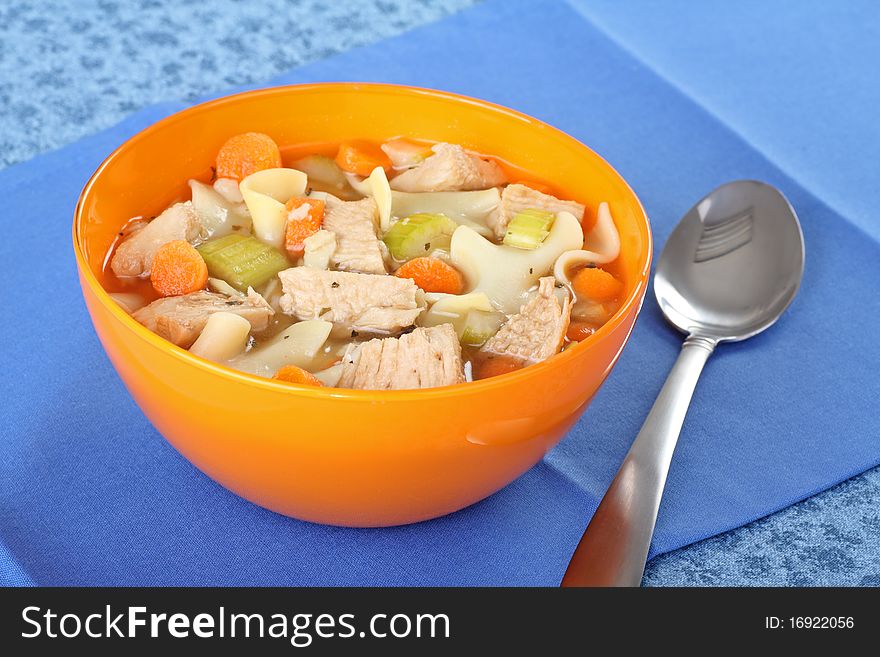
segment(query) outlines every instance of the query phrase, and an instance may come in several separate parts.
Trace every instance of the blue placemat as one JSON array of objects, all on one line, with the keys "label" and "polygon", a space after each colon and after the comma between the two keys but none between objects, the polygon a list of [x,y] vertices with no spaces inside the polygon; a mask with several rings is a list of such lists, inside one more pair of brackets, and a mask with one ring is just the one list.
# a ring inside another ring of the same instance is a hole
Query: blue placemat
[{"label": "blue placemat", "polygon": [[22,568],[16,559],[4,544],[0,543],[0,586],[13,586],[18,587],[33,586],[34,584],[30,577]]},{"label": "blue placemat", "polygon": [[[37,583],[277,583],[555,584],[581,531],[648,408],[677,350],[678,337],[665,328],[650,301],[617,370],[576,429],[545,461],[503,492],[463,512],[421,525],[387,530],[349,530],[308,525],[263,511],[223,491],[182,460],[144,420],[115,377],[89,327],[76,286],[68,242],[69,218],[79,188],[102,157],[123,139],[179,105],[163,105],[140,113],[112,130],[0,174],[0,190],[9,201],[10,232],[3,246],[9,288],[41,291],[19,299],[24,313],[1,320],[11,349],[0,356],[5,378],[16,386],[8,398],[3,437],[9,452],[0,467],[0,530],[10,552]],[[561,3],[490,3],[414,33],[302,69],[282,82],[343,79],[375,79],[451,89],[507,104],[554,123],[599,150],[630,180],[647,206],[660,244],[680,214],[707,189],[732,177],[762,177],[782,187],[802,215],[810,259],[802,295],[778,327],[748,343],[721,351],[709,366],[676,457],[654,547],[657,554],[768,513],[878,462],[878,419],[869,413],[879,391],[870,365],[879,352],[860,328],[860,319],[878,311],[868,283],[877,277],[879,246],[767,162],[762,156]],[[862,302],[832,307],[828,304],[842,295]],[[839,363],[848,363],[847,377],[832,377]],[[539,43],[541,48],[521,49],[521,43]]]},{"label": "blue placemat", "polygon": [[848,0],[844,2],[801,0],[796,3],[771,3],[761,0],[654,1],[570,0],[572,4],[642,62],[725,123],[805,187],[878,240],[880,229],[876,208],[879,199],[880,161],[871,148],[880,144],[880,122],[876,121],[880,102],[880,79],[876,70],[880,57],[880,11],[875,0]]}]

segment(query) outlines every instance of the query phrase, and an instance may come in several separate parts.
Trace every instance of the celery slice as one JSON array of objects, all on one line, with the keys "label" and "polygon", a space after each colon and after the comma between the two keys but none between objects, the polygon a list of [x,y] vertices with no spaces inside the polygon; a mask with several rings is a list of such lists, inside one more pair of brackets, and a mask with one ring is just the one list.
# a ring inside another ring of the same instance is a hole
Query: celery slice
[{"label": "celery slice", "polygon": [[197,249],[204,258],[223,249],[230,245],[241,241],[247,239],[246,236],[239,234],[230,234],[223,237],[210,240],[197,247]]},{"label": "celery slice", "polygon": [[461,344],[477,347],[481,346],[491,337],[496,333],[504,322],[506,318],[504,314],[497,312],[489,312],[476,310],[472,310],[467,313],[459,332]]},{"label": "celery slice", "polygon": [[390,227],[383,239],[394,259],[398,261],[406,261],[419,256],[427,255],[436,249],[449,249],[452,234],[457,227],[457,223],[447,216],[440,214],[417,213],[400,220]]},{"label": "celery slice", "polygon": [[259,287],[268,281],[280,271],[290,266],[286,256],[277,249],[262,242],[253,237],[246,237],[236,234],[231,234],[224,237],[206,242],[197,248],[208,266],[209,276],[223,280],[233,287],[243,292],[249,287]]},{"label": "celery slice", "polygon": [[555,217],[552,213],[536,209],[527,209],[516,214],[508,225],[506,234],[503,239],[503,244],[523,249],[534,250],[540,245],[549,233]]}]

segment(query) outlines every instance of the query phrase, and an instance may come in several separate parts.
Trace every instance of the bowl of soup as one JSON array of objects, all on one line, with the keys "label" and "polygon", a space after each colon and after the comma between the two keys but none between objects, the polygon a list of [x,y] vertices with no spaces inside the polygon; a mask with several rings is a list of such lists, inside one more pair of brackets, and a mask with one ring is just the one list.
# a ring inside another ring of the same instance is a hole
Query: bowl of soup
[{"label": "bowl of soup", "polygon": [[305,521],[348,526],[388,526],[421,521],[456,511],[495,493],[537,463],[577,421],[613,367],[629,338],[647,287],[652,248],[649,224],[638,198],[618,173],[584,144],[541,121],[491,103],[434,90],[380,84],[330,83],[272,88],[225,97],[177,113],[140,132],[110,155],[85,185],[75,212],[73,243],[83,294],[96,332],[121,379],[150,422],[180,453],[218,484],[261,506]]}]

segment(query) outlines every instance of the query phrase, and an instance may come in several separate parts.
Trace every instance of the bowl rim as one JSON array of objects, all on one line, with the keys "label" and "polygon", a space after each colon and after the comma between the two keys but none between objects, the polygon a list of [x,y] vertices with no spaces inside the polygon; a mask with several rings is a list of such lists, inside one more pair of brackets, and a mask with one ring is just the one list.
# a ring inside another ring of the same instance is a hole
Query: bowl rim
[{"label": "bowl rim", "polygon": [[[311,398],[347,399],[374,403],[457,396],[464,394],[476,394],[483,390],[510,385],[533,378],[584,351],[589,350],[621,324],[635,305],[638,315],[646,292],[653,255],[653,237],[650,222],[639,198],[624,177],[600,155],[574,137],[551,125],[519,111],[488,101],[452,92],[408,85],[368,82],[318,82],[267,87],[221,96],[178,111],[150,125],[123,142],[106,157],[89,178],[79,195],[74,214],[72,233],[74,253],[80,277],[104,308],[136,335],[155,347],[192,366],[241,383],[259,386],[271,391]],[[434,388],[394,390],[366,390],[311,386],[282,382],[250,374],[198,357],[157,335],[138,322],[110,297],[91,270],[82,247],[82,232],[85,202],[100,175],[120,154],[155,132],[186,117],[208,112],[218,106],[260,96],[282,95],[292,90],[319,90],[323,88],[345,89],[355,92],[365,89],[375,92],[422,95],[474,106],[495,113],[500,113],[548,131],[588,151],[615,175],[635,199],[638,218],[644,222],[646,236],[645,253],[637,283],[612,317],[587,340],[551,358],[510,373],[477,381]]]}]

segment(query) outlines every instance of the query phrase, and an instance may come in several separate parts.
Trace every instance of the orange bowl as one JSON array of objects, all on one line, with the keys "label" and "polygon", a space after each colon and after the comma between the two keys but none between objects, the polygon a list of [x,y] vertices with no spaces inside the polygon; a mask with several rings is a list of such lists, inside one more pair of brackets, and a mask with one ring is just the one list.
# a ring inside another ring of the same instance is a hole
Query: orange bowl
[{"label": "orange bowl", "polygon": [[[218,99],[169,116],[127,141],[108,157],[85,186],[75,212],[73,242],[83,294],[96,331],[119,376],[149,420],[176,449],[211,478],[246,499],[279,513],[314,522],[355,526],[385,526],[415,522],[447,514],[487,497],[532,467],[578,419],[614,365],[630,335],[646,291],[652,250],[648,220],[636,195],[609,164],[577,140],[533,118],[487,102],[437,91],[385,84],[305,84],[255,91]],[[561,192],[594,208],[603,200],[609,202],[623,245],[617,268],[627,288],[625,303],[609,322],[587,340],[545,362],[500,377],[444,388],[404,391],[367,391],[295,386],[255,377],[203,360],[158,337],[130,317],[102,288],[104,257],[119,228],[132,216],[156,214],[185,190],[185,180],[208,173],[219,147],[230,135],[249,131],[267,132],[281,145],[320,143],[357,138],[377,141],[398,135],[452,142],[496,157],[552,183]]]}]

